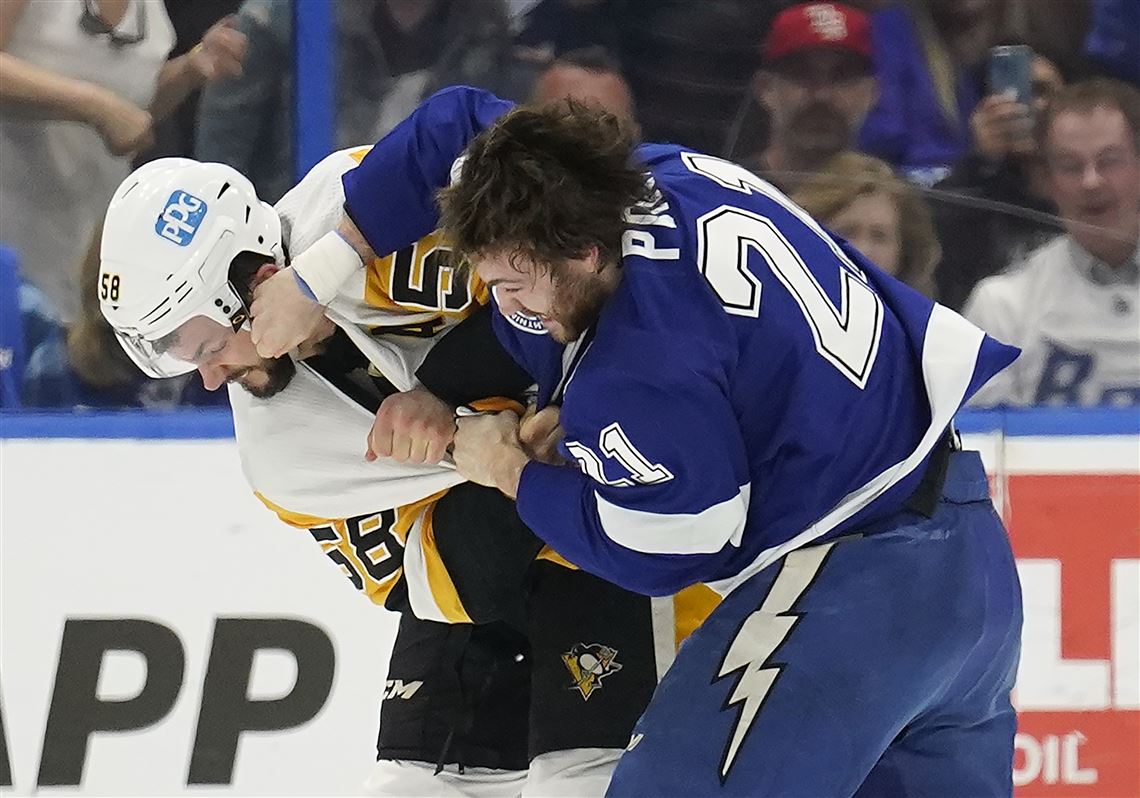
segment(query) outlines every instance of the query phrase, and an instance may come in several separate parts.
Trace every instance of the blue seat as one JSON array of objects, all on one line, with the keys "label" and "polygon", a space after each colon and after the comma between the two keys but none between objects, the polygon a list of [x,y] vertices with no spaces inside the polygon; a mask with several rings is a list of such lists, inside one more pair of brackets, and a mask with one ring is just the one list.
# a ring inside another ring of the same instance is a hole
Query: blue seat
[{"label": "blue seat", "polygon": [[23,321],[19,304],[19,286],[18,257],[14,249],[0,245],[0,408],[17,408],[21,406],[20,395],[26,358]]}]

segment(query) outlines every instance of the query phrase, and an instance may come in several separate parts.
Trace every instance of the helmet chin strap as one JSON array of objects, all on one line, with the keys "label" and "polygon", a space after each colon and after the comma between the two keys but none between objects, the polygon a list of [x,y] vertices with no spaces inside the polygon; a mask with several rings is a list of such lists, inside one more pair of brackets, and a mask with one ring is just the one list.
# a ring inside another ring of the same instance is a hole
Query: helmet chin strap
[{"label": "helmet chin strap", "polygon": [[240,309],[231,314],[230,321],[231,326],[234,332],[236,332],[248,325],[251,318],[249,314],[246,310],[243,303]]}]

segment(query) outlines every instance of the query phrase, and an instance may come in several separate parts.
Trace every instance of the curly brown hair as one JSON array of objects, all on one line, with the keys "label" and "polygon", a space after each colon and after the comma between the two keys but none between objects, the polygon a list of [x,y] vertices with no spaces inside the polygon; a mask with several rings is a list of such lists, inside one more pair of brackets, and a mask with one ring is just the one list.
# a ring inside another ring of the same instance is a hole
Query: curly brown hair
[{"label": "curly brown hair", "polygon": [[520,106],[507,113],[469,144],[458,180],[440,192],[441,224],[461,262],[481,254],[508,252],[513,265],[518,257],[529,259],[541,269],[555,269],[565,260],[583,258],[596,246],[600,262],[619,262],[625,209],[650,197],[646,175],[633,160],[635,142],[629,128],[613,114],[571,101],[540,107]]}]

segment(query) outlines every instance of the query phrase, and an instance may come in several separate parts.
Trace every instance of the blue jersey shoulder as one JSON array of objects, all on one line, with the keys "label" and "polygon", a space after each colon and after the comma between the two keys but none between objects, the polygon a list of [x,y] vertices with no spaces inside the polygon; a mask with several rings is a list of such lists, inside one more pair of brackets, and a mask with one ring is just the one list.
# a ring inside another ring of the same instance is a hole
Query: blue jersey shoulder
[{"label": "blue jersey shoulder", "polygon": [[345,210],[375,252],[383,256],[422,238],[436,228],[439,216],[435,198],[438,191],[448,185],[454,164],[470,141],[513,105],[483,90],[462,86],[456,86],[441,90],[424,101],[412,114],[378,142],[358,166],[344,174]]}]

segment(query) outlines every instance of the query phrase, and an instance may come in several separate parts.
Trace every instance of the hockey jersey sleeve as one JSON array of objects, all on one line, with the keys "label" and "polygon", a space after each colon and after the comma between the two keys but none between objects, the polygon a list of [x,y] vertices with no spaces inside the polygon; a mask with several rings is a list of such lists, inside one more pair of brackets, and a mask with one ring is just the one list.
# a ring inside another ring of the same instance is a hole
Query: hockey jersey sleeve
[{"label": "hockey jersey sleeve", "polygon": [[442,90],[431,96],[405,120],[377,143],[357,167],[344,175],[345,211],[378,255],[390,253],[431,233],[437,227],[438,211],[435,200],[436,192],[448,184],[454,163],[471,140],[513,105],[487,92],[469,87],[459,86]]},{"label": "hockey jersey sleeve", "polygon": [[[650,595],[666,595],[706,579],[741,540],[749,507],[750,482],[744,443],[729,402],[715,379],[689,378],[692,369],[684,362],[662,367],[667,361],[647,355],[645,360],[657,365],[632,379],[628,373],[616,370],[591,372],[589,384],[570,383],[563,423],[566,433],[565,454],[577,461],[580,468],[530,463],[523,471],[518,492],[519,516],[556,551],[585,570],[628,589]],[[572,404],[574,391],[587,391],[596,401]]]}]

